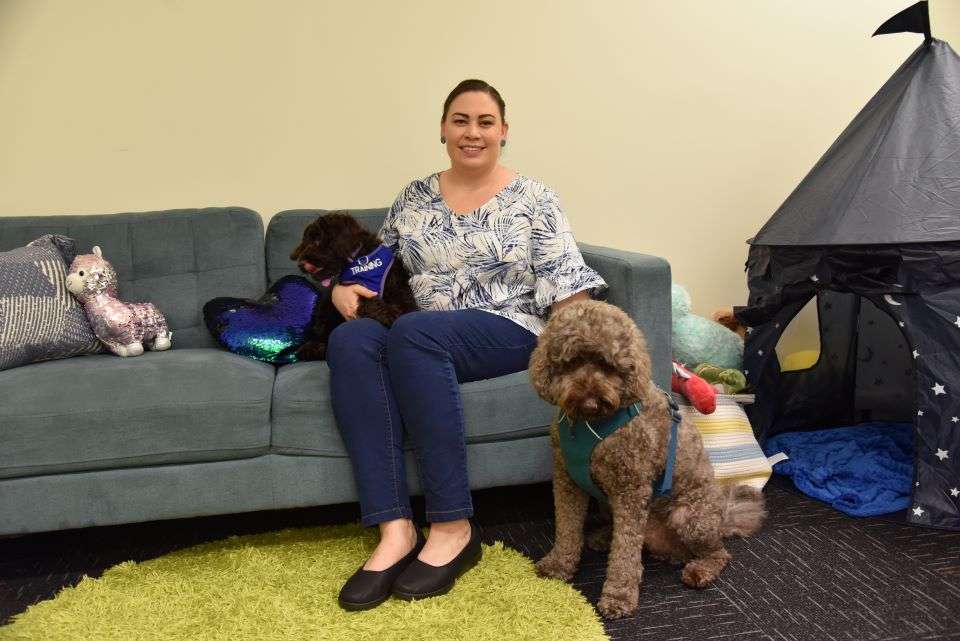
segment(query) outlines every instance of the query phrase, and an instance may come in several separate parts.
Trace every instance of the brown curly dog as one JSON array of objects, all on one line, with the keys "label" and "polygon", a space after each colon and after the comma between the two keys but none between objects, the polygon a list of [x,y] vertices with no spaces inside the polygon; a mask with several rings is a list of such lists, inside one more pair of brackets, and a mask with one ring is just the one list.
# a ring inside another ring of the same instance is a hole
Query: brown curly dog
[{"label": "brown curly dog", "polygon": [[[748,536],[759,529],[765,516],[762,494],[749,486],[718,485],[697,429],[684,420],[679,427],[672,491],[663,497],[653,497],[653,484],[664,472],[671,419],[667,396],[650,380],[651,364],[643,335],[632,320],[618,308],[597,300],[569,304],[554,313],[531,356],[529,373],[538,395],[570,416],[596,422],[633,403],[641,404],[641,413],[597,445],[590,458],[590,476],[608,498],[613,520],[612,531],[591,537],[591,547],[610,546],[607,574],[598,606],[604,617],[619,618],[636,612],[642,572],[641,551],[644,546],[655,557],[685,564],[681,578],[688,587],[702,588],[712,584],[731,557],[722,544],[724,536]],[[550,429],[554,463],[553,484],[556,526],[555,545],[535,566],[540,575],[569,581],[579,567],[589,495],[569,477],[559,445],[557,421]]]}]

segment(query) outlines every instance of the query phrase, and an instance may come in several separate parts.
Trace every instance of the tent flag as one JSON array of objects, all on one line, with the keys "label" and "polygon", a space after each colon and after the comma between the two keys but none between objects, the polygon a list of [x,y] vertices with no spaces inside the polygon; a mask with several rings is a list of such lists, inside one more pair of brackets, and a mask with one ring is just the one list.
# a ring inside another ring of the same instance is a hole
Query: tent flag
[{"label": "tent flag", "polygon": [[925,37],[925,42],[929,42],[932,38],[930,26],[928,2],[924,0],[915,4],[900,12],[886,21],[874,32],[873,36],[886,34],[908,32],[923,33]]}]

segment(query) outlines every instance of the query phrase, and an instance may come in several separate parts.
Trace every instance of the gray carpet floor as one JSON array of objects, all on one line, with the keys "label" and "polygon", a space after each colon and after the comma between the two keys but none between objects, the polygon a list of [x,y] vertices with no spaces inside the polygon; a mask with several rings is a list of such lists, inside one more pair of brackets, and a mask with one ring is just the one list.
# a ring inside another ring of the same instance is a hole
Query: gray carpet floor
[{"label": "gray carpet floor", "polygon": [[[904,524],[902,515],[854,520],[797,492],[788,481],[775,476],[765,491],[770,516],[764,529],[753,538],[732,540],[728,546],[734,559],[714,586],[698,592],[680,583],[680,568],[652,560],[647,560],[638,613],[631,618],[605,623],[611,639],[661,641],[732,639],[744,641],[853,641],[960,640],[960,533],[923,529]],[[53,597],[61,588],[75,584],[85,575],[96,576],[121,561],[151,559],[176,549],[228,536],[285,528],[349,522],[359,519],[356,504],[212,517],[36,534],[0,540],[0,626],[35,602]],[[475,492],[476,519],[486,543],[499,540],[536,560],[549,550],[553,537],[552,498],[549,484]],[[606,556],[587,550],[573,584],[594,604],[599,597],[605,573]],[[422,517],[424,507],[418,500],[414,510]]]}]

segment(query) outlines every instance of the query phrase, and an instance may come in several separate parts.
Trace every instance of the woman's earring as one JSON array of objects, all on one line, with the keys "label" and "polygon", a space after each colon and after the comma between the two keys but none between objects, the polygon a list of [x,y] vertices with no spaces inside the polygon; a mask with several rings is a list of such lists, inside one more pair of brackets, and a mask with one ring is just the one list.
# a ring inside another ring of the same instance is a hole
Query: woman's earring
[{"label": "woman's earring", "polygon": [[441,136],[440,140],[441,144],[446,144],[446,138],[442,136]]},{"label": "woman's earring", "polygon": [[501,148],[505,147],[507,143],[506,139],[501,139],[500,144]]}]

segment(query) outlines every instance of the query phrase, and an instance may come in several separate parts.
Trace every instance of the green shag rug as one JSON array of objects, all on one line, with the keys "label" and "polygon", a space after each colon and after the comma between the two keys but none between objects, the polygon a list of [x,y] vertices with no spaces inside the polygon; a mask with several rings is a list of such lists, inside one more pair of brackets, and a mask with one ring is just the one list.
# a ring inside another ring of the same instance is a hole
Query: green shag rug
[{"label": "green shag rug", "polygon": [[483,561],[459,580],[453,590],[443,597],[411,602],[391,599],[377,608],[359,613],[340,610],[336,597],[344,581],[363,563],[376,545],[375,531],[348,525],[279,531],[267,534],[235,537],[182,550],[142,563],[126,562],[112,568],[97,579],[86,577],[75,587],[62,590],[55,598],[32,606],[0,630],[0,641],[41,641],[224,640],[237,641],[308,640],[482,640],[499,641],[556,639],[590,641],[607,639],[597,613],[578,591],[566,583],[537,577],[530,559],[498,542],[484,548]]}]

